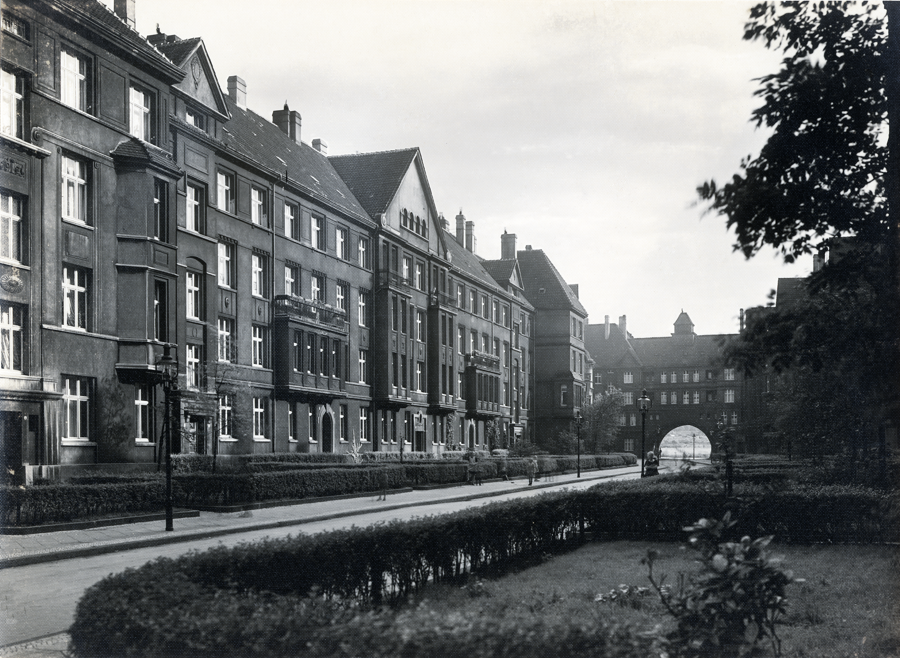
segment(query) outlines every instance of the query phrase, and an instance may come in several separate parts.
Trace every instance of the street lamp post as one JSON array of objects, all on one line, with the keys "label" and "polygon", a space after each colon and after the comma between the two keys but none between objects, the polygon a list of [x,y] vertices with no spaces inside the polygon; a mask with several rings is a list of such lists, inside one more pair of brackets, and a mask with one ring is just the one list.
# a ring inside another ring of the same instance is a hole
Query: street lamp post
[{"label": "street lamp post", "polygon": [[177,389],[178,363],[171,355],[171,348],[170,344],[164,344],[164,354],[156,364],[158,382],[163,384],[164,398],[164,431],[166,475],[166,490],[165,501],[166,531],[173,531],[172,467],[171,462],[172,425],[171,400],[173,394]]},{"label": "street lamp post", "polygon": [[692,432],[692,460],[696,462],[696,434]]},{"label": "street lamp post", "polygon": [[645,461],[646,457],[645,448],[646,420],[646,416],[650,406],[650,399],[647,395],[646,389],[642,389],[642,394],[638,401],[642,419],[641,461],[641,478],[645,477]]},{"label": "street lamp post", "polygon": [[576,427],[577,460],[577,476],[579,479],[581,474],[580,463],[580,458],[581,452],[580,447],[581,439],[582,417],[579,411],[575,419]]}]

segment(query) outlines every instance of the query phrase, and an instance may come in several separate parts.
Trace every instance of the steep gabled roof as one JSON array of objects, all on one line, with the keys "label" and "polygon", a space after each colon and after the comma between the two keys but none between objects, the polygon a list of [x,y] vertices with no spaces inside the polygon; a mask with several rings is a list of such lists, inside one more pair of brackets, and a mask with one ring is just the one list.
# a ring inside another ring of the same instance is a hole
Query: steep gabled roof
[{"label": "steep gabled roof", "polygon": [[419,152],[418,148],[408,148],[399,150],[332,156],[328,158],[334,168],[343,179],[359,202],[373,219],[387,210],[411,164]]},{"label": "steep gabled roof", "polygon": [[[177,36],[158,33],[150,40],[156,44],[156,48],[181,69],[190,73],[183,81],[174,86],[175,90],[181,92],[199,102],[218,114],[221,120],[228,120],[225,96],[222,91],[210,57],[201,38],[197,37],[180,40]],[[192,68],[191,64],[196,54],[199,69]]]},{"label": "steep gabled roof", "polygon": [[595,368],[600,370],[619,367],[626,364],[642,365],[641,360],[628,339],[623,334],[620,327],[614,323],[610,323],[609,338],[606,338],[606,324],[588,324],[585,330],[585,336],[584,340],[586,349],[595,363]]},{"label": "steep gabled roof", "polygon": [[446,235],[445,244],[450,255],[453,268],[460,271],[469,277],[483,284],[486,288],[499,290],[499,287],[494,279],[485,268],[480,258],[470,252],[460,245],[452,235]]},{"label": "steep gabled roof", "polygon": [[635,338],[631,341],[644,366],[648,368],[687,367],[707,363],[715,363],[721,359],[723,343],[729,338],[728,334],[720,335],[695,335],[691,337],[676,336],[647,338]]},{"label": "steep gabled roof", "polygon": [[168,41],[159,44],[155,47],[175,64],[180,67],[183,67],[188,57],[196,51],[202,41],[199,37],[184,39],[180,39],[173,41]]},{"label": "steep gabled roof", "polygon": [[490,275],[493,279],[503,286],[508,285],[515,271],[516,265],[516,260],[511,259],[501,260],[483,260],[481,261],[484,268]]},{"label": "steep gabled roof", "polygon": [[794,306],[801,300],[807,297],[808,294],[806,289],[807,283],[806,279],[802,278],[779,278],[777,283],[776,300],[776,306],[779,308],[789,308]]},{"label": "steep gabled roof", "polygon": [[228,150],[253,162],[260,163],[274,174],[287,174],[289,183],[299,187],[312,197],[371,226],[373,222],[342,179],[331,165],[329,159],[308,145],[296,143],[276,126],[248,109],[239,108],[230,98],[226,97],[227,107],[232,119],[223,127],[222,140]]},{"label": "steep gabled roof", "polygon": [[545,253],[541,250],[527,250],[517,252],[517,258],[522,276],[525,295],[536,309],[557,310],[571,310],[586,317],[588,313],[577,297]]}]

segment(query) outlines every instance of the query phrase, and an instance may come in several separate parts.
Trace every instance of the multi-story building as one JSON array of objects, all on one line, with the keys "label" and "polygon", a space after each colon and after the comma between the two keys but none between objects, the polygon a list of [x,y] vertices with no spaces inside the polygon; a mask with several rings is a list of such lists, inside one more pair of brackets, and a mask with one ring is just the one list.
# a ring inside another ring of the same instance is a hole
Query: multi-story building
[{"label": "multi-story building", "polygon": [[620,316],[618,324],[610,323],[607,315],[603,324],[588,325],[586,332],[586,344],[593,360],[593,381],[595,393],[607,392],[612,387],[624,395],[624,410],[619,420],[618,449],[630,452],[640,451],[642,420],[638,401],[645,388],[651,402],[646,421],[646,449],[658,448],[670,431],[681,426],[693,426],[709,437],[719,422],[741,428],[744,421],[743,404],[743,375],[736,369],[723,367],[722,346],[729,335],[697,335],[689,315],[682,311],[675,322],[673,334],[665,337],[637,338],[627,331],[626,316]]}]

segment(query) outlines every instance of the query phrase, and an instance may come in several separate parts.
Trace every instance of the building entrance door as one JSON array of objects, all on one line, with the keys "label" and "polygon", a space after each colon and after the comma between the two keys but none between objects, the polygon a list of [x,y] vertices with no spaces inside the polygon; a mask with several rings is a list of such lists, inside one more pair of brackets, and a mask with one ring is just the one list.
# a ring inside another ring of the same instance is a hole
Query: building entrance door
[{"label": "building entrance door", "polygon": [[329,453],[334,452],[333,435],[333,423],[330,414],[327,413],[323,415],[322,422],[322,452]]},{"label": "building entrance door", "polygon": [[1,411],[0,416],[0,460],[3,460],[0,464],[0,480],[12,484],[23,484],[25,480],[25,475],[22,463],[23,416],[22,412],[8,411]]}]

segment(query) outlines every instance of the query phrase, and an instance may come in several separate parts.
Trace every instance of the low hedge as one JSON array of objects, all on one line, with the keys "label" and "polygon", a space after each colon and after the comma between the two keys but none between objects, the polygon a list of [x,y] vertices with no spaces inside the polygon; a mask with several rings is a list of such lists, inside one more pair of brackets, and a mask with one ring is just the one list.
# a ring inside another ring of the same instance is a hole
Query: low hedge
[{"label": "low hedge", "polygon": [[69,484],[57,484],[23,488],[7,486],[0,489],[0,517],[4,526],[24,526],[63,522],[106,515],[158,511],[164,509],[165,493],[165,483],[161,480],[138,482],[123,482],[112,484],[77,485]]},{"label": "low hedge", "polygon": [[[454,580],[467,574],[502,570],[571,545],[586,530],[598,535],[626,533],[644,539],[683,539],[682,529],[701,517],[720,518],[729,507],[739,522],[730,532],[735,540],[744,534],[774,534],[780,542],[839,541],[897,541],[898,496],[852,487],[799,487],[773,492],[748,485],[737,488],[738,497],[729,501],[699,486],[660,479],[608,483],[580,491],[565,491],[487,505],[452,514],[225,547],[155,561],[102,580],[87,591],[77,607],[70,644],[75,656],[194,656],[463,655],[480,651],[450,625],[463,629],[482,628],[475,619],[428,620],[427,612],[405,612],[395,617],[363,612],[358,606],[400,600],[431,582]],[[473,655],[567,656],[566,650],[504,652],[498,639],[485,630],[484,643],[500,653],[477,653]],[[309,592],[316,592],[327,600],[327,615],[310,611]],[[444,629],[426,632],[422,644],[414,637],[421,627]],[[368,619],[371,635],[347,631],[365,626]],[[348,653],[336,651],[341,636],[347,641]],[[400,637],[383,637],[400,628]],[[632,655],[614,651],[603,656]],[[517,648],[519,640],[506,638]]]}]

